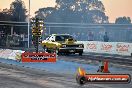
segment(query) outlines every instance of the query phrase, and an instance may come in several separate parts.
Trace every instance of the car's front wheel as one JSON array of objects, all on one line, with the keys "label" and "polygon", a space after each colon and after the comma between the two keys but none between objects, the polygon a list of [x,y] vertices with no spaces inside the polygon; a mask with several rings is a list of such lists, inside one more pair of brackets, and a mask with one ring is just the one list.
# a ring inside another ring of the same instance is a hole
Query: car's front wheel
[{"label": "car's front wheel", "polygon": [[47,52],[48,49],[47,49],[46,45],[43,46],[44,52]]},{"label": "car's front wheel", "polygon": [[51,49],[50,49],[45,45],[43,46],[44,52],[46,52],[51,53]]}]

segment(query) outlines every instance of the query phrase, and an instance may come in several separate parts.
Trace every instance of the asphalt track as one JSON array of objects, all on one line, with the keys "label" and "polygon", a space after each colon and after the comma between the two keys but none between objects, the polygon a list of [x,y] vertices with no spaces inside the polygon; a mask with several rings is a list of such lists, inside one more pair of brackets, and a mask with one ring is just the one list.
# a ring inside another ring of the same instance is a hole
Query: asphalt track
[{"label": "asphalt track", "polygon": [[59,59],[62,60],[74,62],[85,64],[92,64],[90,63],[97,65],[99,64],[99,60],[100,61],[108,60],[110,65],[117,67],[121,68],[120,67],[127,69],[132,69],[132,56],[125,56],[117,55],[103,54],[89,53],[84,53],[83,56],[73,55],[69,55],[67,56],[63,55],[59,56]]},{"label": "asphalt track", "polygon": [[57,74],[57,73],[55,74],[44,71],[42,71],[35,69],[27,68],[23,67],[19,67],[12,65],[13,66],[9,65],[0,63],[0,88],[125,88],[123,87],[131,88],[132,86],[131,82],[130,84],[87,84],[83,86],[78,85],[75,80],[75,75],[69,75]]},{"label": "asphalt track", "polygon": [[[83,86],[78,85],[76,82],[75,78],[75,74],[63,74],[59,72],[55,72],[43,70],[37,69],[32,68],[28,67],[14,65],[12,64],[0,63],[0,88],[124,88],[124,87],[128,88],[132,88],[132,83],[128,84],[87,84]],[[96,60],[92,60],[87,57],[87,60],[85,56],[85,59],[84,56],[70,55],[68,56],[60,56],[59,55],[58,60],[63,60],[77,63],[84,64],[92,63],[96,65],[99,62]],[[121,73],[119,72],[126,73],[130,73],[128,74],[132,75],[132,71],[131,68],[129,67],[131,69],[126,70],[125,67],[126,66],[130,66],[130,64],[126,64],[125,62],[124,66],[125,64],[124,68],[121,67],[122,69],[122,71],[114,71],[117,73]],[[120,63],[117,62],[119,65],[120,66]],[[121,66],[122,64],[123,64],[122,62]]]}]

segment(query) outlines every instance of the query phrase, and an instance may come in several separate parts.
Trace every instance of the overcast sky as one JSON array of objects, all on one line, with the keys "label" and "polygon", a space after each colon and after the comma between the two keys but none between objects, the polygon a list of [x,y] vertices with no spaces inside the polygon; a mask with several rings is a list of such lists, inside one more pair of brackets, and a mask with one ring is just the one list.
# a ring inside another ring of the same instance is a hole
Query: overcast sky
[{"label": "overcast sky", "polygon": [[[109,15],[109,20],[110,22],[114,22],[117,17],[122,16],[127,16],[131,17],[132,20],[132,0],[101,0],[103,3],[105,7],[106,12],[105,10],[105,12],[108,17]],[[31,0],[31,14],[34,15],[34,12],[38,10],[39,8],[46,7],[54,7],[56,3],[55,4],[55,0]],[[0,9],[8,8],[10,7],[10,3],[15,0],[0,0]],[[26,6],[27,10],[28,8],[28,1],[30,0],[22,0],[25,2]]]}]

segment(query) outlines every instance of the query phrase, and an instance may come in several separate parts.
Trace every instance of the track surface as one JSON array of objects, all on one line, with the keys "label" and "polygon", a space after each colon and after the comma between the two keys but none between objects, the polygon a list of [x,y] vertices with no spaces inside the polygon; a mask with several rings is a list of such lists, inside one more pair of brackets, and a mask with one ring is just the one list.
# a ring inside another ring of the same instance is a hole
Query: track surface
[{"label": "track surface", "polygon": [[1,67],[0,68],[0,88],[125,88],[123,87],[131,88],[132,86],[132,84],[90,84],[82,86],[79,86],[76,82],[74,77],[76,76],[72,75],[68,75],[56,74],[49,73],[45,71],[41,71],[28,68],[19,67],[7,65],[0,63]]},{"label": "track surface", "polygon": [[99,60],[100,61],[108,60],[110,64],[116,66],[116,67],[120,67],[125,68],[132,69],[132,57],[119,56],[115,56],[111,55],[112,56],[108,55],[104,55],[94,54],[95,55],[91,54],[84,54],[83,56],[73,55],[64,56],[64,55],[59,56],[58,59],[62,60],[75,62],[85,64],[91,64],[92,63],[98,65],[99,64]]},{"label": "track surface", "polygon": [[[132,88],[132,83],[128,84],[89,84],[82,86],[78,85],[76,82],[75,78],[75,74],[67,75],[56,73],[52,73],[52,71],[49,72],[40,70],[16,66],[3,63],[0,63],[0,88],[124,88],[124,87],[128,88]],[[59,56],[58,59],[61,59],[74,62],[80,63],[84,64],[83,63],[87,64],[88,63],[92,63],[96,64],[97,59],[95,57],[94,59],[96,60],[91,60],[90,58],[83,56],[70,55],[68,56]],[[132,75],[132,70],[128,70],[127,72],[123,71],[121,72],[130,73],[128,74]],[[127,65],[126,62],[125,65]],[[129,64],[128,64],[129,66],[131,65]],[[119,73],[118,70],[117,73]],[[121,63],[123,64],[122,61]],[[117,61],[116,63],[118,63]]]}]

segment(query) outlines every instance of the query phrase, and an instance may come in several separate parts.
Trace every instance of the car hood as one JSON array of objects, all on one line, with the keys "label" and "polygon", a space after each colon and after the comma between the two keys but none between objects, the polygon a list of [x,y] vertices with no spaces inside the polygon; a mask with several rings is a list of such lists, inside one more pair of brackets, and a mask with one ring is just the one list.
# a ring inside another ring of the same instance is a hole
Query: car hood
[{"label": "car hood", "polygon": [[75,40],[71,39],[67,39],[64,41],[59,42],[59,43],[66,44],[76,44]]}]

